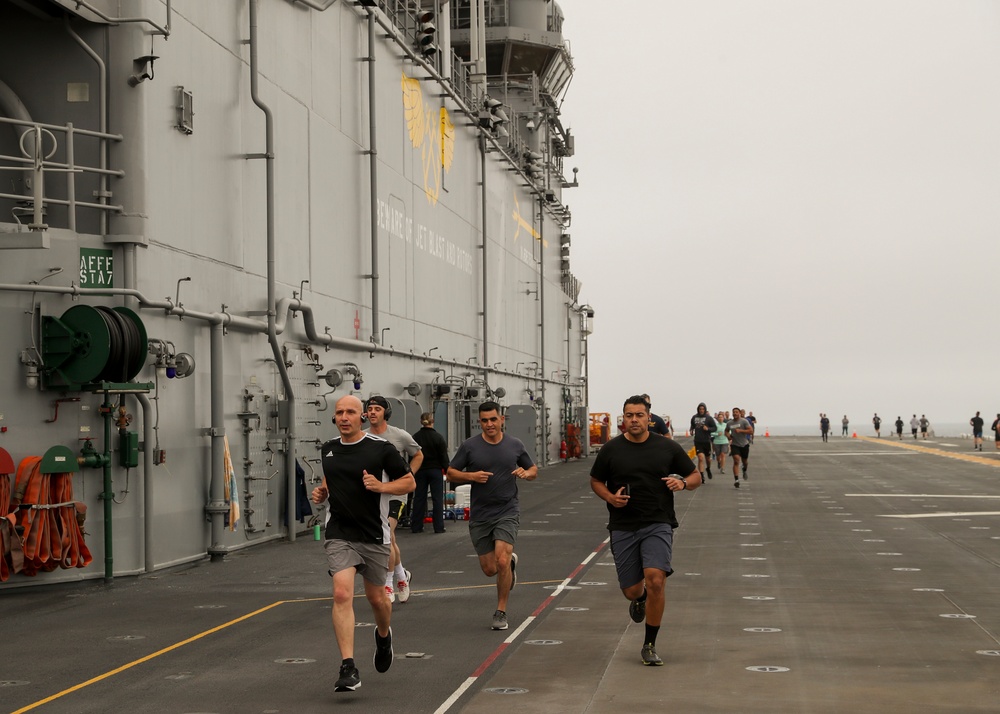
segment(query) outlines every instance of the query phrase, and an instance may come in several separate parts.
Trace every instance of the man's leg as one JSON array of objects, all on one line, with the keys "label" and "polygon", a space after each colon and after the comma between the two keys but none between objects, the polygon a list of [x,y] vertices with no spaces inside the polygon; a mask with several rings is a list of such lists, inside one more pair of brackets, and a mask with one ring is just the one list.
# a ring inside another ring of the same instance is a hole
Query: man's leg
[{"label": "man's leg", "polygon": [[[391,619],[392,606],[385,594],[384,588],[365,579],[364,582],[366,597],[372,609],[376,625],[376,629],[381,637],[388,636]],[[352,629],[352,639],[354,626],[352,621],[351,627]]]},{"label": "man's leg", "polygon": [[443,509],[444,481],[443,475],[438,473],[431,473],[428,477],[428,482],[432,503],[432,521],[434,532],[442,532],[446,529],[444,528]]},{"label": "man's leg", "polygon": [[655,627],[660,626],[665,608],[665,588],[666,572],[657,568],[644,568],[645,587],[647,593],[646,616],[646,624]]},{"label": "man's leg", "polygon": [[410,527],[412,533],[418,533],[424,530],[424,519],[426,510],[429,470],[419,469],[415,475],[416,486],[413,495]]},{"label": "man's leg", "polygon": [[[335,573],[333,577],[333,599],[332,618],[335,635],[342,659],[353,658],[355,619],[353,604],[356,569],[352,567]],[[380,589],[381,598],[388,604],[384,591]]]},{"label": "man's leg", "polygon": [[494,552],[479,556],[481,568],[484,574],[488,577],[497,576],[497,594],[498,598],[497,609],[505,613],[512,582],[511,569],[511,562],[513,550],[513,545],[504,541],[495,540]]}]

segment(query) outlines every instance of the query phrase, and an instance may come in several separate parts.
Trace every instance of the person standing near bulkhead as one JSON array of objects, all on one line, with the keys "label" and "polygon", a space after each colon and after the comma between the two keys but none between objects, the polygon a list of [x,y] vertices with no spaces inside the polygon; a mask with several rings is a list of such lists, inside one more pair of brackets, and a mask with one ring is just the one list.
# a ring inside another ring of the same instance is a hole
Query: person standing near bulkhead
[{"label": "person standing near bulkhead", "polygon": [[420,416],[421,429],[412,435],[421,448],[424,458],[420,468],[415,475],[416,483],[413,499],[411,522],[411,533],[419,533],[423,532],[427,498],[429,489],[432,502],[432,521],[434,533],[445,533],[443,514],[443,497],[444,475],[449,466],[447,445],[443,436],[434,429],[434,415],[426,411]]},{"label": "person standing near bulkhead", "polygon": [[611,548],[622,593],[629,601],[629,615],[636,624],[645,621],[645,631],[639,660],[646,666],[663,665],[655,646],[665,608],[665,580],[674,571],[671,566],[673,534],[678,525],[674,505],[674,492],[695,489],[702,484],[700,473],[683,448],[674,440],[661,438],[648,432],[649,411],[644,397],[637,395],[628,398],[623,405],[623,433],[601,447],[591,470],[591,487],[595,494],[607,503]]},{"label": "person standing near bulkhead", "polygon": [[497,607],[493,615],[491,627],[495,631],[508,629],[507,608],[509,595],[516,583],[517,554],[513,552],[519,528],[518,480],[535,480],[538,470],[520,440],[503,432],[504,419],[499,403],[488,401],[481,404],[478,409],[481,434],[467,439],[459,448],[451,462],[447,475],[449,482],[462,484],[471,483],[469,532],[483,572],[486,577],[497,577]]}]

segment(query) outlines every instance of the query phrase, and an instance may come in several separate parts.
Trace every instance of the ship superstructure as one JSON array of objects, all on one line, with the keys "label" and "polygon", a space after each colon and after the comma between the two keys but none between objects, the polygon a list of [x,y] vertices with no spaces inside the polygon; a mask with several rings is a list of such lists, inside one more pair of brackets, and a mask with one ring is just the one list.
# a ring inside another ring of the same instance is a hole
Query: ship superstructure
[{"label": "ship superstructure", "polygon": [[[331,405],[344,394],[384,395],[394,404],[393,424],[416,432],[421,411],[432,411],[452,450],[476,430],[476,405],[491,397],[505,406],[508,431],[523,439],[539,463],[586,453],[586,342],[593,316],[569,267],[571,212],[564,193],[577,182],[566,174],[575,143],[559,112],[573,69],[558,4],[547,0],[364,0],[0,0],[0,322],[7,346],[0,375],[0,467],[15,471],[25,457],[38,456],[38,475],[72,473],[73,494],[61,508],[90,511],[84,528],[93,563],[26,577],[14,574],[0,587],[145,572],[277,538],[294,538],[309,525],[302,498],[319,474],[319,445],[334,434]],[[39,509],[27,504],[6,521],[6,540],[16,539]]]}]

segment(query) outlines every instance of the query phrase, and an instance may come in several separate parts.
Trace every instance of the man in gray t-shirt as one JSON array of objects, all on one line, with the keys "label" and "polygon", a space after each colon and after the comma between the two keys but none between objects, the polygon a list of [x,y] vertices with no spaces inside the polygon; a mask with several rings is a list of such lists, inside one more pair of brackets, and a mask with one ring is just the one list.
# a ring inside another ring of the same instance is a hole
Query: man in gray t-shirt
[{"label": "man in gray t-shirt", "polygon": [[517,496],[517,479],[534,480],[537,476],[537,470],[520,439],[502,433],[504,418],[497,403],[488,400],[479,406],[481,435],[472,437],[462,444],[451,461],[447,474],[448,482],[471,485],[470,521],[469,530],[483,573],[488,577],[497,576],[498,605],[492,620],[492,630],[504,630],[508,628],[506,609],[509,593],[516,583],[517,556],[513,551],[519,525],[519,506]]},{"label": "man in gray t-shirt", "polygon": [[731,439],[731,451],[733,458],[733,471],[736,489],[740,487],[740,470],[742,470],[743,480],[747,480],[747,467],[750,445],[750,437],[753,431],[752,425],[743,415],[743,411],[739,408],[733,408],[733,418],[726,423],[726,433]]}]

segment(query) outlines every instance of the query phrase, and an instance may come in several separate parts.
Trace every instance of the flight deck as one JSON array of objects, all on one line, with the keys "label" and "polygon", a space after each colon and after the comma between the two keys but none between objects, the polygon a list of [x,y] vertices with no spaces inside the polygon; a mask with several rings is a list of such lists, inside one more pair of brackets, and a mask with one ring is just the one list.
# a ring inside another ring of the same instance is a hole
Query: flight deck
[{"label": "flight deck", "polygon": [[748,478],[734,489],[732,474],[718,474],[697,491],[678,494],[673,576],[668,579],[666,611],[656,646],[666,665],[645,668],[638,659],[644,627],[630,622],[607,544],[606,509],[588,487],[592,458],[543,468],[537,481],[522,484],[518,579],[508,607],[509,631],[490,630],[496,587],[480,572],[464,521],[447,521],[444,534],[397,532],[404,564],[412,573],[412,598],[393,610],[394,664],[385,675],[373,671],[372,617],[358,580],[356,653],[363,685],[354,693],[333,692],[339,661],[331,625],[330,581],[320,545],[304,532],[294,543],[280,542],[231,554],[223,563],[200,562],[137,577],[0,591],[3,641],[8,644],[0,687],[0,712],[296,713],[342,711],[468,712],[648,712],[997,712],[1000,703],[1000,453],[973,451],[969,440],[832,439],[825,444],[817,437],[758,437],[751,450]]}]

